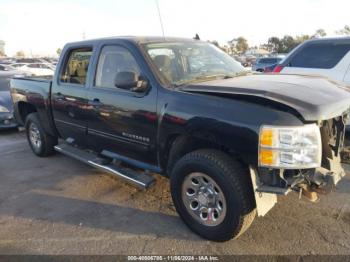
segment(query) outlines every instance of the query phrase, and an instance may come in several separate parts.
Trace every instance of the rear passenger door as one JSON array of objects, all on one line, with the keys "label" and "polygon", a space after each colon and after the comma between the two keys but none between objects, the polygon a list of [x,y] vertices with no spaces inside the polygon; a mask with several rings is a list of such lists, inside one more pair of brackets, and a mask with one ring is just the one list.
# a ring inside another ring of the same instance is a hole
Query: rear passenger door
[{"label": "rear passenger door", "polygon": [[153,86],[149,83],[146,91],[142,92],[136,92],[131,89],[123,89],[115,85],[115,80],[117,73],[124,72],[134,72],[145,80],[147,78],[139,63],[141,56],[133,52],[125,46],[117,45],[107,45],[102,47],[98,59],[96,68],[95,79],[88,93],[88,97],[91,109],[88,124],[88,138],[90,143],[89,147],[99,152],[105,150],[151,164],[157,164],[156,151],[157,117],[156,110],[157,87]]},{"label": "rear passenger door", "polygon": [[92,53],[92,47],[79,47],[67,51],[57,78],[53,83],[51,98],[54,121],[58,131],[62,138],[66,139],[69,138],[73,140],[75,144],[82,145],[86,145],[88,106],[86,85],[88,81],[88,73],[90,61]]}]

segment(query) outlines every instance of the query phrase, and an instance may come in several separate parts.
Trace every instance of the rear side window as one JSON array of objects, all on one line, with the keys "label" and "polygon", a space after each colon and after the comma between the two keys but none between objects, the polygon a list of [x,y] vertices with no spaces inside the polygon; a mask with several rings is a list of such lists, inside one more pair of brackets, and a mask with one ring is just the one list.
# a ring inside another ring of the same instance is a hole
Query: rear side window
[{"label": "rear side window", "polygon": [[60,77],[60,82],[67,83],[71,83],[76,84],[85,85],[86,81],[87,73],[90,60],[92,53],[92,49],[90,48],[82,48],[80,49],[75,49],[70,52],[68,58],[65,63]]},{"label": "rear side window", "polygon": [[329,43],[325,44],[310,44],[301,49],[296,55],[292,57],[288,66],[294,67],[311,68],[328,69],[332,68],[337,65],[340,60],[345,56],[350,49],[350,44],[342,44]]}]

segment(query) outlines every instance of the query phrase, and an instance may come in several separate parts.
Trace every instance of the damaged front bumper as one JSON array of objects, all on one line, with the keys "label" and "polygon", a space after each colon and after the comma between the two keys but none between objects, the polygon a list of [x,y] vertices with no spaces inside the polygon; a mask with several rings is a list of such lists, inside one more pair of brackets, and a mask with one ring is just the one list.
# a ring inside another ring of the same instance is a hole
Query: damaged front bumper
[{"label": "damaged front bumper", "polygon": [[298,193],[300,197],[303,196],[312,202],[317,202],[319,199],[319,195],[325,195],[333,191],[339,182],[346,174],[346,173],[340,162],[339,158],[334,161],[331,171],[322,167],[306,171],[308,172],[301,172],[297,175],[290,177],[284,176],[285,172],[279,169],[278,176],[281,176],[281,181],[284,181],[285,185],[284,187],[271,186],[264,184],[261,180],[261,176],[256,168],[250,167],[250,173],[255,195],[256,204],[258,216],[264,216],[277,202],[277,195],[286,195],[293,191]]},{"label": "damaged front bumper", "polygon": [[338,183],[346,174],[342,164],[350,164],[350,142],[345,139],[346,135],[346,125],[350,119],[348,111],[341,116],[331,119],[318,122],[320,130],[322,146],[322,158],[319,167],[306,169],[293,169],[271,168],[262,166],[258,167],[250,167],[250,174],[255,193],[255,198],[257,207],[258,215],[261,216],[267,213],[277,202],[277,195],[286,195],[292,191],[299,193],[299,197],[303,196],[313,202],[319,201],[319,195],[324,195],[333,191]]}]

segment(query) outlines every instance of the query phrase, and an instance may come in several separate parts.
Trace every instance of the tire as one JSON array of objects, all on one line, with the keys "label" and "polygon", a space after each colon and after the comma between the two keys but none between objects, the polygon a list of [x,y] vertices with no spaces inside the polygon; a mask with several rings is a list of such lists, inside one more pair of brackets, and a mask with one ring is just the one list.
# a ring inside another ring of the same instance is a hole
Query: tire
[{"label": "tire", "polygon": [[38,118],[38,117],[37,113],[31,113],[26,117],[25,126],[27,138],[29,144],[31,148],[34,153],[35,154],[40,157],[45,157],[54,154],[54,146],[57,145],[58,141],[57,137],[54,137],[46,133],[42,127]]},{"label": "tire", "polygon": [[[206,239],[219,242],[227,241],[233,238],[237,238],[248,229],[255,217],[256,213],[256,207],[254,194],[249,172],[242,164],[221,151],[208,149],[204,149],[189,153],[182,157],[175,165],[171,173],[170,181],[172,198],[177,212],[190,229]],[[198,179],[204,181],[209,180],[205,187],[198,185]],[[202,203],[209,203],[206,207],[214,207],[209,209],[203,208]],[[194,213],[200,211],[199,217]],[[195,193],[195,197],[187,197]],[[216,192],[213,194],[208,194],[208,192]],[[192,210],[199,206],[193,213]],[[204,211],[208,211],[206,217]],[[206,222],[202,219],[207,217]],[[199,197],[205,195],[209,197]],[[220,205],[220,201],[225,203]],[[191,188],[194,184],[195,188]],[[215,190],[211,190],[214,186]],[[203,192],[200,190],[208,190]]]}]

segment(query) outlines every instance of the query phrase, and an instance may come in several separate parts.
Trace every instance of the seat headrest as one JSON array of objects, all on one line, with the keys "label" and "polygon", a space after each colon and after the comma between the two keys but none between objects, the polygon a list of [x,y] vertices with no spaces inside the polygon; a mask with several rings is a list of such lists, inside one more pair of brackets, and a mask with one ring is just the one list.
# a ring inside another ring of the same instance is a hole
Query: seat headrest
[{"label": "seat headrest", "polygon": [[171,66],[171,60],[169,56],[165,55],[159,55],[155,57],[154,56],[154,61],[158,68],[169,67]]}]

